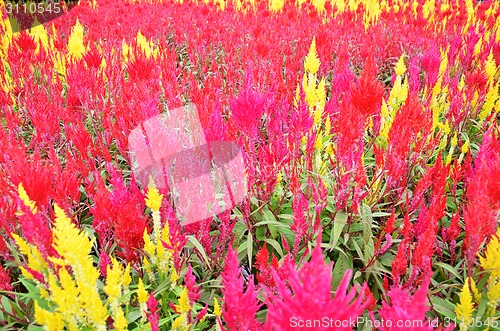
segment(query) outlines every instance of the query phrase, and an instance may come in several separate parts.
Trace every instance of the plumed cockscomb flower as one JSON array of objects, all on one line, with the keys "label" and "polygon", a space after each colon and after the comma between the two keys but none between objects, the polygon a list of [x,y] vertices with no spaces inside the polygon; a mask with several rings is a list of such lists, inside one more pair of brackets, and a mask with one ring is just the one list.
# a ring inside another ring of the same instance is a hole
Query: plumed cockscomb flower
[{"label": "plumed cockscomb flower", "polygon": [[265,330],[293,330],[304,321],[322,321],[316,325],[315,330],[351,330],[355,327],[348,321],[356,321],[357,317],[361,316],[367,306],[368,300],[364,301],[365,285],[358,294],[359,287],[348,288],[352,273],[352,270],[348,270],[332,298],[331,286],[332,280],[332,265],[326,264],[319,246],[313,250],[311,259],[299,270],[293,269],[292,264],[288,264],[290,271],[287,278],[281,278],[275,273],[276,292],[266,288],[266,303],[269,307],[265,326]]},{"label": "plumed cockscomb flower", "polygon": [[245,85],[238,93],[238,97],[230,102],[230,106],[232,117],[242,132],[252,138],[257,138],[260,122],[265,110],[269,107],[270,93],[262,93],[254,89],[252,85],[253,79],[251,75],[247,74]]},{"label": "plumed cockscomb flower", "polygon": [[12,282],[11,284],[11,279],[8,272],[0,265],[0,292],[3,291],[12,291],[13,289]]},{"label": "plumed cockscomb flower", "polygon": [[297,250],[299,249],[301,241],[306,233],[309,227],[308,220],[307,221],[308,213],[308,202],[303,193],[299,192],[300,193],[294,195],[292,205],[292,209],[294,213],[293,222],[290,228],[296,235],[293,254],[297,254]]},{"label": "plumed cockscomb flower", "polygon": [[185,284],[188,291],[189,301],[189,302],[192,306],[196,301],[200,299],[201,295],[199,284],[198,286],[196,282],[196,277],[193,273],[193,271],[191,265],[188,265],[188,266],[185,278]]},{"label": "plumed cockscomb flower", "polygon": [[149,311],[146,315],[149,323],[151,327],[152,331],[158,331],[159,329],[159,313],[158,302],[152,293],[151,292],[149,298],[147,302],[147,306]]},{"label": "plumed cockscomb flower", "polygon": [[84,28],[78,20],[72,30],[71,35],[70,35],[67,46],[68,50],[68,57],[73,60],[77,60],[81,59],[86,52],[86,48],[83,41],[84,37]]},{"label": "plumed cockscomb flower", "polygon": [[274,255],[272,258],[271,263],[269,263],[269,253],[266,243],[263,246],[256,255],[256,261],[255,266],[258,271],[257,276],[257,280],[259,283],[269,287],[273,287],[275,285],[272,273],[272,270],[278,268],[278,260]]},{"label": "plumed cockscomb flower", "polygon": [[464,209],[465,237],[465,254],[469,261],[474,262],[477,256],[477,252],[483,241],[495,233],[497,222],[497,215],[500,208],[500,175],[500,138],[490,130],[484,134],[480,149],[474,162],[474,167],[469,171],[466,189],[467,204]]},{"label": "plumed cockscomb flower", "polygon": [[257,298],[257,292],[254,285],[253,277],[251,275],[248,283],[248,287],[244,290],[244,281],[241,275],[241,269],[238,261],[236,252],[230,249],[226,258],[224,271],[222,277],[222,290],[224,301],[222,312],[222,319],[225,323],[228,330],[249,330],[253,331],[262,330],[262,324],[256,319],[256,315],[261,306]]},{"label": "plumed cockscomb flower", "polygon": [[99,176],[95,177],[96,188],[88,184],[89,195],[94,201],[94,205],[89,209],[94,216],[93,226],[98,235],[100,244],[106,246],[112,239],[122,250],[118,253],[129,262],[138,261],[138,249],[143,246],[143,234],[147,224],[146,216],[144,216],[145,200],[143,195],[136,184],[132,182],[129,188],[125,183],[120,173],[110,165],[108,164],[107,169],[110,174],[109,181],[112,186],[112,191],[107,188],[103,179]]},{"label": "plumed cockscomb flower", "polygon": [[372,312],[370,314],[373,324],[378,326],[376,329],[380,331],[391,330],[413,330],[417,331],[444,330],[453,330],[453,325],[446,328],[441,328],[435,320],[431,320],[426,317],[426,314],[429,309],[426,299],[428,292],[429,279],[426,279],[419,289],[412,294],[409,289],[405,289],[401,285],[393,286],[387,294],[389,299],[383,302],[377,319]]},{"label": "plumed cockscomb flower", "polygon": [[381,83],[377,79],[377,69],[373,60],[368,58],[362,75],[357,83],[351,83],[349,94],[350,101],[355,109],[365,117],[373,116],[379,110],[382,103],[382,98],[384,94],[384,88]]},{"label": "plumed cockscomb flower", "polygon": [[266,242],[264,246],[260,249],[255,258],[256,262],[255,262],[254,266],[257,270],[256,276],[257,282],[261,285],[265,286],[269,290],[276,290],[276,284],[274,278],[276,274],[282,279],[287,279],[290,268],[288,266],[292,260],[289,254],[280,263],[277,258],[273,253],[269,253]]}]

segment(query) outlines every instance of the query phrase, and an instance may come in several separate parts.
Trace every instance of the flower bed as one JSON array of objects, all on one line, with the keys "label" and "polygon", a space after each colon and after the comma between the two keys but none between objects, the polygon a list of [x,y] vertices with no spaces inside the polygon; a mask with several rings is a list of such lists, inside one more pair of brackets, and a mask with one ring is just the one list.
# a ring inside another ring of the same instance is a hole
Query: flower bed
[{"label": "flower bed", "polygon": [[[82,0],[64,15],[26,30],[8,18],[4,2],[0,19],[0,231],[0,325],[8,330],[307,330],[435,330],[499,328],[500,252],[498,221],[500,205],[500,134],[498,125],[500,72],[500,5],[498,1],[446,0],[340,0],[284,1],[280,0],[124,1]],[[133,153],[141,145],[148,146],[139,156]],[[146,140],[135,145],[134,132]],[[146,166],[134,162],[148,159]]]}]

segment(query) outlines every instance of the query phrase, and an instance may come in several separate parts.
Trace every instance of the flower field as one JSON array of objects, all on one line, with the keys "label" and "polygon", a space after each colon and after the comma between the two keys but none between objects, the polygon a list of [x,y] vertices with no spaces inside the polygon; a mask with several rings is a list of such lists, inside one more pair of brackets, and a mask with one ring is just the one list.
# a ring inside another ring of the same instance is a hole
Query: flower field
[{"label": "flower field", "polygon": [[[500,127],[500,3],[496,1],[450,0],[149,0],[83,0],[57,19],[22,30],[7,14],[7,2],[0,2],[0,329],[7,330],[500,330]],[[202,176],[205,164],[197,159],[200,149],[190,149],[174,161],[180,179],[189,176],[191,186],[171,187],[153,177],[154,168],[139,174],[134,161],[154,158],[167,169],[155,153],[184,148],[209,146],[210,164],[218,163],[226,181],[219,187],[231,197],[216,212],[208,213],[203,199],[214,200],[221,192],[211,192]],[[158,148],[138,158],[130,147],[140,146],[130,137],[148,131],[145,145]],[[216,161],[216,145],[226,154]],[[232,167],[220,163],[231,157]],[[169,133],[179,132],[174,143]],[[187,125],[188,117],[198,126]]]}]

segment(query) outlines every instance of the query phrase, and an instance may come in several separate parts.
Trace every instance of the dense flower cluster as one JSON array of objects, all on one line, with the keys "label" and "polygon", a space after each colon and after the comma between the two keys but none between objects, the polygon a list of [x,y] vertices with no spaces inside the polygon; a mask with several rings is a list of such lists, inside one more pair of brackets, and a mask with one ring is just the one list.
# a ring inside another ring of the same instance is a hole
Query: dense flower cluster
[{"label": "dense flower cluster", "polygon": [[[427,330],[468,329],[474,324],[494,326],[499,316],[500,293],[498,213],[500,209],[500,5],[499,1],[449,0],[296,0],[174,0],[128,1],[81,0],[71,11],[53,21],[19,32],[0,1],[0,256],[0,326],[16,330],[39,326],[47,330],[151,330],[290,330],[297,321],[371,321],[374,329],[387,330],[404,320]],[[248,195],[241,204],[212,218],[186,225],[180,223],[172,193],[166,188],[145,187],[135,176],[128,144],[129,133],[150,118],[190,103],[195,104],[207,141],[231,141],[239,144],[244,158]],[[343,329],[358,328],[349,323]]]}]

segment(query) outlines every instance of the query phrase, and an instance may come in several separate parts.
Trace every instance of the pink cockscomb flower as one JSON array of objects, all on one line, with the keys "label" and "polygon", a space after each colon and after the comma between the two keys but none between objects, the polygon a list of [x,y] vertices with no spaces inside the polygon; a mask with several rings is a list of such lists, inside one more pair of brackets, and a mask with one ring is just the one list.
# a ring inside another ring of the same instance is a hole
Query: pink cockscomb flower
[{"label": "pink cockscomb flower", "polygon": [[222,315],[228,330],[249,330],[253,331],[262,330],[262,324],[256,319],[256,315],[261,306],[257,298],[257,293],[252,276],[250,276],[246,290],[244,288],[244,280],[241,275],[241,269],[238,261],[236,252],[230,249],[227,256],[224,271],[222,277],[222,289],[223,297],[225,301],[223,306]]},{"label": "pink cockscomb flower", "polygon": [[372,322],[376,327],[375,330],[383,331],[388,330],[430,331],[431,330],[453,330],[453,326],[444,329],[436,320],[427,318],[426,314],[429,309],[426,298],[428,293],[429,278],[427,278],[423,283],[419,289],[412,294],[409,289],[405,289],[400,285],[393,286],[388,293],[388,300],[384,301],[377,317],[371,311],[370,315]]},{"label": "pink cockscomb flower", "polygon": [[275,275],[277,292],[266,289],[266,303],[268,307],[268,314],[264,330],[293,330],[300,326],[315,323],[314,330],[352,330],[355,326],[357,318],[362,314],[370,300],[365,300],[365,284],[361,289],[354,287],[349,290],[348,286],[351,279],[352,271],[348,270],[332,298],[331,286],[332,280],[332,266],[325,263],[321,250],[318,245],[313,251],[311,259],[299,270],[291,269],[286,279]]}]

